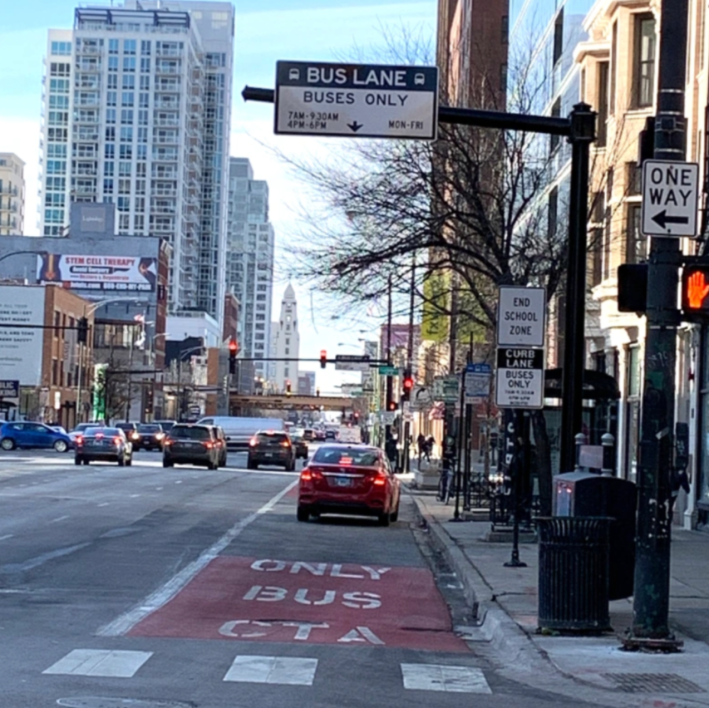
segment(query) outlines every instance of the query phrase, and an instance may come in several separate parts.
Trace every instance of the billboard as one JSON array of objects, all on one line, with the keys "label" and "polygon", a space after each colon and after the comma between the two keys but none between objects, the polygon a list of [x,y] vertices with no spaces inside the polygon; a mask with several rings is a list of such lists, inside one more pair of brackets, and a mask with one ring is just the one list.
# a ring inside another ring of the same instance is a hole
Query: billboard
[{"label": "billboard", "polygon": [[5,285],[0,288],[0,380],[19,381],[21,386],[39,386],[41,381],[44,330],[14,327],[12,325],[44,324],[45,289],[40,287],[16,286]]},{"label": "billboard", "polygon": [[41,284],[55,283],[90,297],[92,291],[118,293],[151,293],[156,291],[157,283],[157,258],[99,255],[65,255],[43,253],[38,255],[37,274],[37,282]]}]

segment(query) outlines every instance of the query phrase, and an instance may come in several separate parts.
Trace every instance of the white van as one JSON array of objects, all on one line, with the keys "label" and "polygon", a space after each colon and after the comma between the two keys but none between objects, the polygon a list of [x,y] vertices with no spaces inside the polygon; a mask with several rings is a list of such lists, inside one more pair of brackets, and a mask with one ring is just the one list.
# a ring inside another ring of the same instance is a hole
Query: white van
[{"label": "white van", "polygon": [[213,417],[204,417],[196,422],[200,425],[212,425],[219,426],[223,430],[227,440],[227,448],[232,449],[247,449],[251,439],[259,430],[275,430],[280,431],[285,429],[283,418],[260,418],[225,416],[215,416]]}]

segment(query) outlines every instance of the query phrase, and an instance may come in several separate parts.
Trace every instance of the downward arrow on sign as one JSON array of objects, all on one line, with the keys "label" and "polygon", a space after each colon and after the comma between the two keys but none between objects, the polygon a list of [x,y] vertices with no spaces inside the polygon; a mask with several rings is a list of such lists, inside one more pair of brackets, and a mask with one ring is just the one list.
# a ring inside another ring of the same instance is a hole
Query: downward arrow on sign
[{"label": "downward arrow on sign", "polygon": [[363,128],[363,124],[358,124],[356,120],[352,123],[347,125],[353,132],[357,132],[362,126]]}]

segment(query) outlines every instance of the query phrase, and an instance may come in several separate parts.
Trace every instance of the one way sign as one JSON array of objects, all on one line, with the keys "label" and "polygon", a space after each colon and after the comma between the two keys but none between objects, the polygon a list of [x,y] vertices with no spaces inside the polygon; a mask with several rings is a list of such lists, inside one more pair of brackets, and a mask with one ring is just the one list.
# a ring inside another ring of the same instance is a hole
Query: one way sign
[{"label": "one way sign", "polygon": [[642,230],[645,235],[669,237],[697,236],[697,221],[699,166],[695,163],[646,160],[643,164]]}]

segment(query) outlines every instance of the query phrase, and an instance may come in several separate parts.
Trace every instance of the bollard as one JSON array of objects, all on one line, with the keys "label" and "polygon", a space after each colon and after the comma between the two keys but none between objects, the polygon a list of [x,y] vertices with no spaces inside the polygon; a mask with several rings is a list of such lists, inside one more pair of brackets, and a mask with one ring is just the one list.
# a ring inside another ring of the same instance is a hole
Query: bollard
[{"label": "bollard", "polygon": [[576,458],[575,471],[579,472],[583,470],[582,469],[580,464],[580,460],[581,446],[586,445],[586,436],[582,433],[577,433],[574,438],[575,442]]},{"label": "bollard", "polygon": [[605,433],[601,439],[603,450],[603,461],[602,476],[614,476],[615,470],[615,452],[614,448],[615,438],[611,433]]}]

